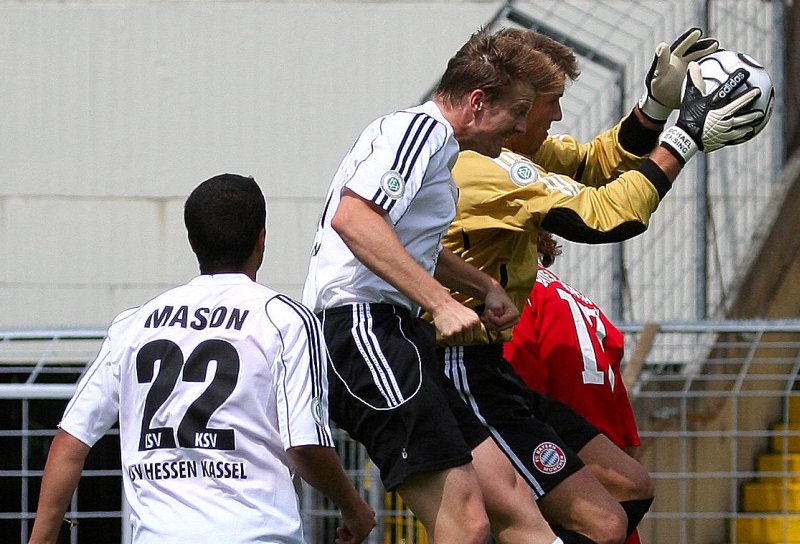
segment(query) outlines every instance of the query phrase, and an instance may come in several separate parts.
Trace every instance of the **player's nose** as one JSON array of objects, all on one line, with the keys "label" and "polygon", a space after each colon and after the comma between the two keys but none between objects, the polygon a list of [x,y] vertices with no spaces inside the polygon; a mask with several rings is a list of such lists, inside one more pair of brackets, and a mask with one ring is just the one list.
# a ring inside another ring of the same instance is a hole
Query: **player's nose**
[{"label": "player's nose", "polygon": [[560,103],[557,102],[554,106],[553,111],[552,120],[555,121],[561,121],[563,118],[563,112]]}]

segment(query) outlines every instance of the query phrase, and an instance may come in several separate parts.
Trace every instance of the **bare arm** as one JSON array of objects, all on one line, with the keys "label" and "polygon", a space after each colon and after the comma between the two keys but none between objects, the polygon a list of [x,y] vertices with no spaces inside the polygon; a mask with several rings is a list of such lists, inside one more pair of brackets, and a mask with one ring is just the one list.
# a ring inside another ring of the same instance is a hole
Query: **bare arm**
[{"label": "bare arm", "polygon": [[351,191],[345,189],[331,225],[355,256],[374,273],[392,285],[431,314],[436,327],[444,337],[457,342],[471,343],[473,336],[480,328],[480,320],[476,314],[451,297],[445,288],[411,257],[377,208]]},{"label": "bare arm", "polygon": [[374,511],[361,497],[347,478],[334,449],[322,446],[302,446],[289,449],[287,452],[300,477],[333,501],[342,510],[343,526],[338,529],[339,538],[336,542],[340,544],[357,544],[364,540],[376,524]]},{"label": "bare arm", "polygon": [[683,167],[675,156],[662,146],[659,146],[654,149],[649,158],[654,163],[663,171],[670,183],[674,182]]},{"label": "bare arm", "polygon": [[439,256],[435,276],[444,286],[474,298],[482,299],[485,303],[486,309],[482,318],[488,330],[504,330],[519,322],[519,312],[500,284],[495,279],[467,263],[449,250],[443,249]]},{"label": "bare arm", "polygon": [[60,528],[64,522],[64,517],[70,501],[79,482],[86,457],[90,451],[90,447],[64,431],[58,430],[51,445],[45,467],[35,520],[29,544],[56,543]]},{"label": "bare arm", "polygon": [[[676,158],[664,148],[657,144],[648,157],[665,173],[670,183],[674,182],[682,168],[682,166]],[[641,124],[648,129],[654,131],[661,131],[664,127],[664,123],[657,123],[647,118],[643,113],[638,105],[633,108],[633,113]]]}]

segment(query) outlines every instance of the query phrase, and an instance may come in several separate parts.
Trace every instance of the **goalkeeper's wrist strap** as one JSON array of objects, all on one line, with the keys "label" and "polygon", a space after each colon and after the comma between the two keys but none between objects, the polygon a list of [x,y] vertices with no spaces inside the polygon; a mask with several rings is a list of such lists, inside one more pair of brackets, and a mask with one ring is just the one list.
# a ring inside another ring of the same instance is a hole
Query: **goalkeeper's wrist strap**
[{"label": "goalkeeper's wrist strap", "polygon": [[622,120],[618,133],[618,140],[621,147],[627,152],[637,156],[645,156],[649,154],[657,144],[658,140],[663,128],[653,129],[646,127],[637,115],[633,111]]},{"label": "goalkeeper's wrist strap", "polygon": [[673,109],[658,102],[650,96],[646,89],[638,103],[638,105],[642,113],[651,121],[658,124],[663,124],[668,118],[672,112]]},{"label": "goalkeeper's wrist strap", "polygon": [[685,130],[675,125],[663,132],[659,140],[660,144],[668,150],[680,161],[684,166],[699,149],[698,145],[689,135]]}]

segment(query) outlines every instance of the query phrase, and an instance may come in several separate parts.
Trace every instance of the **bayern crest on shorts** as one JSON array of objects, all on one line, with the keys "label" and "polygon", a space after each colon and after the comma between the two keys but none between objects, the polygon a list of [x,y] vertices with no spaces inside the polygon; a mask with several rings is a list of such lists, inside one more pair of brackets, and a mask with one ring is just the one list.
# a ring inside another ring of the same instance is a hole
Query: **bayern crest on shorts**
[{"label": "bayern crest on shorts", "polygon": [[563,450],[557,444],[550,442],[544,442],[537,446],[532,455],[534,466],[541,472],[545,474],[553,474],[558,472],[563,469],[566,464],[566,456]]}]

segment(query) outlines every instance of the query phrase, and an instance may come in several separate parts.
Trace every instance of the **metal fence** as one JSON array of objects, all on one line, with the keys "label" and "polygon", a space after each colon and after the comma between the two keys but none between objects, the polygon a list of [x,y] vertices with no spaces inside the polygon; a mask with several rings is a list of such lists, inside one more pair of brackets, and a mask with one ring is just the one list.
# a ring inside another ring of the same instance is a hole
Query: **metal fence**
[{"label": "metal fence", "polygon": [[[74,391],[74,385],[86,365],[95,355],[105,334],[103,330],[76,330],[72,331],[21,331],[0,333],[0,453],[0,481],[3,492],[0,496],[0,542],[27,542],[31,522],[34,515],[43,468],[50,442],[67,401]],[[93,541],[81,535],[116,535],[116,539],[123,538],[121,489],[118,432],[113,428],[97,445],[88,458],[82,482],[72,501],[67,517],[73,524],[71,528],[65,523],[61,541],[73,543]]]},{"label": "metal fence", "polygon": [[[35,512],[47,451],[63,411],[86,364],[94,358],[105,335],[105,330],[86,329],[57,331],[0,331],[0,470],[0,543],[27,542]],[[59,540],[68,543],[130,542],[129,525],[123,522],[129,513],[122,493],[118,428],[112,428],[91,450],[77,491],[71,502]],[[370,463],[363,448],[337,429],[335,433],[338,454],[354,484],[376,511],[380,525],[370,536],[369,544],[389,543],[426,544],[427,538],[422,528],[396,494],[387,494],[381,485],[377,471]],[[333,542],[339,517],[335,506],[305,483],[301,502],[308,542]]]},{"label": "metal fence", "polygon": [[[644,443],[638,456],[656,481],[656,500],[640,529],[643,543],[710,544],[721,542],[759,544],[800,541],[800,393],[794,385],[800,365],[800,320],[774,321],[703,322],[623,325],[627,343],[624,370]],[[105,331],[68,331],[0,332],[0,488],[0,542],[27,542],[47,451],[63,408],[85,363],[94,357]],[[67,516],[76,525],[63,524],[63,543],[129,541],[122,494],[117,430],[113,429],[93,449]],[[426,534],[396,495],[386,494],[362,447],[337,432],[337,451],[352,481],[377,512],[380,524],[370,537],[370,544],[427,544]],[[302,508],[309,543],[331,542],[338,520],[336,509],[315,491],[304,485]]]},{"label": "metal fence", "polygon": [[630,346],[626,369],[643,444],[638,456],[656,480],[656,502],[640,528],[644,542],[709,543],[723,542],[757,544],[800,542],[800,489],[796,488],[800,471],[798,460],[800,429],[800,394],[796,381],[800,368],[800,320],[684,323],[622,327]]}]

